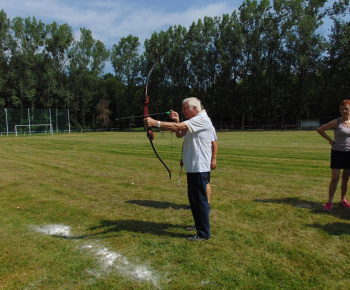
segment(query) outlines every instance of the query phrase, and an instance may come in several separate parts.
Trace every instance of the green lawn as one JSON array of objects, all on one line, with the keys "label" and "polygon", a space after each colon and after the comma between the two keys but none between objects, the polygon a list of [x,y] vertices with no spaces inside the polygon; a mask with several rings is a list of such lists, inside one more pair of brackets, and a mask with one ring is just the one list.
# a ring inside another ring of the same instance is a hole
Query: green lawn
[{"label": "green lawn", "polygon": [[[0,289],[9,289],[238,289],[346,289],[350,287],[350,210],[337,207],[329,214],[321,210],[327,199],[327,189],[330,176],[328,143],[315,132],[272,132],[219,132],[218,168],[212,172],[212,188],[211,241],[190,242],[185,239],[190,235],[184,228],[193,223],[188,206],[185,174],[180,178],[179,162],[182,141],[169,134],[155,133],[155,143],[161,157],[172,170],[173,179],[169,182],[168,173],[155,156],[144,133],[95,133],[16,137],[1,136],[0,163]],[[339,189],[334,200],[339,201]]]}]

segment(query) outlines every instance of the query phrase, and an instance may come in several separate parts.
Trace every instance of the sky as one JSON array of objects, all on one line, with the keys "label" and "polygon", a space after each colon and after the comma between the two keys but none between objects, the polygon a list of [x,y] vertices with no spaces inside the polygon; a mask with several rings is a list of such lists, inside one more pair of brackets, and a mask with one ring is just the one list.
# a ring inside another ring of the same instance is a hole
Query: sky
[{"label": "sky", "polygon": [[[153,32],[166,31],[170,26],[181,25],[187,28],[194,22],[207,16],[213,17],[225,14],[230,14],[242,4],[243,0],[176,0],[174,1],[166,0],[60,0],[0,0],[0,9],[3,9],[10,19],[19,16],[23,18],[30,17],[35,17],[38,22],[40,20],[46,24],[50,24],[55,21],[59,24],[66,23],[72,27],[78,41],[79,38],[79,29],[83,28],[91,30],[93,36],[95,40],[99,40],[105,44],[108,49],[112,48],[113,44],[117,44],[122,37],[126,37],[130,34],[138,37],[141,44],[141,51],[145,39],[150,38]],[[335,1],[328,1],[328,6],[329,4]],[[324,32],[327,33],[327,27]]]},{"label": "sky", "polygon": [[66,23],[72,27],[78,37],[80,28],[85,28],[91,30],[94,38],[101,41],[109,48],[118,43],[121,38],[130,35],[137,36],[142,46],[145,39],[150,37],[154,31],[159,32],[162,30],[167,30],[170,26],[181,25],[187,28],[195,21],[206,16],[222,16],[225,12],[230,14],[240,6],[243,0],[177,0],[175,1],[163,0],[53,0],[0,0],[0,9],[4,9],[5,12],[10,19],[19,16],[24,18],[29,17],[35,17],[38,22],[40,20],[46,24],[49,24],[55,21],[59,24]]}]

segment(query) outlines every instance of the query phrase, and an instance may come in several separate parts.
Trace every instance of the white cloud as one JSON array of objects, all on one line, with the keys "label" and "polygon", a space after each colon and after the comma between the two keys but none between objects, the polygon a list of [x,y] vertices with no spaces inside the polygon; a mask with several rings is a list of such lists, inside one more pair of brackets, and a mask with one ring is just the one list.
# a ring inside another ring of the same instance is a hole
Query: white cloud
[{"label": "white cloud", "polygon": [[187,28],[191,25],[193,21],[197,22],[199,18],[204,18],[204,16],[221,16],[225,13],[233,13],[234,8],[224,4],[217,5],[212,4],[205,7],[199,8],[198,9],[190,8],[182,13],[178,12],[154,11],[144,9],[140,10],[133,7],[129,10],[127,16],[122,18],[120,21],[111,19],[98,22],[94,25],[94,30],[92,30],[96,35],[100,35],[102,40],[107,46],[117,42],[116,40],[131,34],[139,37],[141,43],[143,43],[146,38],[149,38],[154,31],[167,30],[170,26],[179,25],[185,26]]},{"label": "white cloud", "polygon": [[192,23],[205,16],[222,16],[223,13],[230,13],[237,8],[229,4],[221,1],[217,4],[210,4],[201,6],[191,7],[189,2],[188,7],[176,12],[166,10],[167,4],[149,7],[146,1],[67,1],[45,0],[28,0],[30,1],[16,0],[8,1],[0,3],[4,10],[10,18],[17,16],[24,17],[34,17],[38,20],[42,20],[44,23],[49,24],[55,21],[60,24],[67,23],[74,28],[75,34],[79,34],[79,28],[85,28],[91,30],[95,39],[100,39],[108,48],[118,42],[120,38],[130,35],[137,36],[142,44],[146,38],[149,38],[154,31],[166,30],[171,26],[180,24],[188,28]]}]

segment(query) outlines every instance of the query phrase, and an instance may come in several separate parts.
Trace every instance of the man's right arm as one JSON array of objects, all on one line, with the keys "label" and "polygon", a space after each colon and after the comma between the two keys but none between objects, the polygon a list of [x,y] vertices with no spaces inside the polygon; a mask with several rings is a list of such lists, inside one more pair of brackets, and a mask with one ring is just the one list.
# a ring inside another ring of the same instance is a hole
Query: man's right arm
[{"label": "man's right arm", "polygon": [[218,146],[217,141],[212,141],[212,151],[211,168],[212,170],[216,169],[217,159]]},{"label": "man's right arm", "polygon": [[[176,112],[172,110],[170,110],[170,116],[169,114],[170,120],[171,118],[174,122],[175,123],[180,123],[179,118],[179,114]],[[188,129],[186,128],[175,132],[177,138],[181,138],[185,136]]]}]

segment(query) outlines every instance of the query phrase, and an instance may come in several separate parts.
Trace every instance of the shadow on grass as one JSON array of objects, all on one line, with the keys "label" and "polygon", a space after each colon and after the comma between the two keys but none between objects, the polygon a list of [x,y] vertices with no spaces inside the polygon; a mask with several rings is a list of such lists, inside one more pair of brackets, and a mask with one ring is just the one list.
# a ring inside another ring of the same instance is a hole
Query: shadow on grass
[{"label": "shadow on grass", "polygon": [[[323,208],[324,204],[316,202],[308,201],[298,198],[284,198],[280,199],[256,199],[253,201],[258,202],[265,203],[286,204],[291,205],[300,208],[304,208],[312,210],[312,213],[317,214],[326,214],[330,215],[346,220],[350,220],[350,209],[341,207],[335,204],[331,211],[325,211]],[[321,229],[331,235],[335,235],[350,234],[350,228],[348,223],[331,223],[324,225],[316,224],[307,226]]]},{"label": "shadow on grass", "polygon": [[330,211],[326,211],[323,209],[324,205],[324,203],[315,202],[311,201],[304,200],[300,198],[294,197],[296,198],[271,199],[256,199],[253,201],[258,202],[265,203],[286,204],[291,205],[295,207],[302,208],[310,209],[313,213],[318,214],[328,214],[346,220],[350,220],[350,209],[341,207],[335,203],[332,210]]},{"label": "shadow on grass", "polygon": [[[114,221],[106,220],[102,220],[99,225],[89,228],[90,231],[98,231],[93,233],[79,236],[63,237],[69,239],[81,239],[97,237],[100,239],[103,238],[107,238],[113,235],[123,235],[123,232],[148,233],[160,236],[165,236],[181,238],[189,237],[189,234],[184,234],[176,233],[172,232],[172,229],[184,229],[184,226],[182,226],[164,223],[158,223],[146,221],[134,220],[120,220]],[[63,236],[57,236],[61,238]]]},{"label": "shadow on grass", "polygon": [[323,210],[323,206],[321,203],[303,200],[295,197],[296,198],[292,198],[272,199],[256,199],[254,200],[255,202],[268,203],[282,204],[286,204],[301,208],[312,209],[316,211],[320,211]]},{"label": "shadow on grass", "polygon": [[340,236],[343,234],[345,234],[350,235],[350,227],[348,223],[330,223],[325,225],[315,224],[309,225],[309,227],[320,229],[326,232],[330,235]]},{"label": "shadow on grass", "polygon": [[158,201],[150,200],[128,200],[130,201],[126,201],[126,203],[131,204],[135,204],[140,206],[149,207],[160,209],[166,209],[171,208],[177,210],[185,209],[189,209],[189,205],[182,205],[176,204],[169,202]]}]

